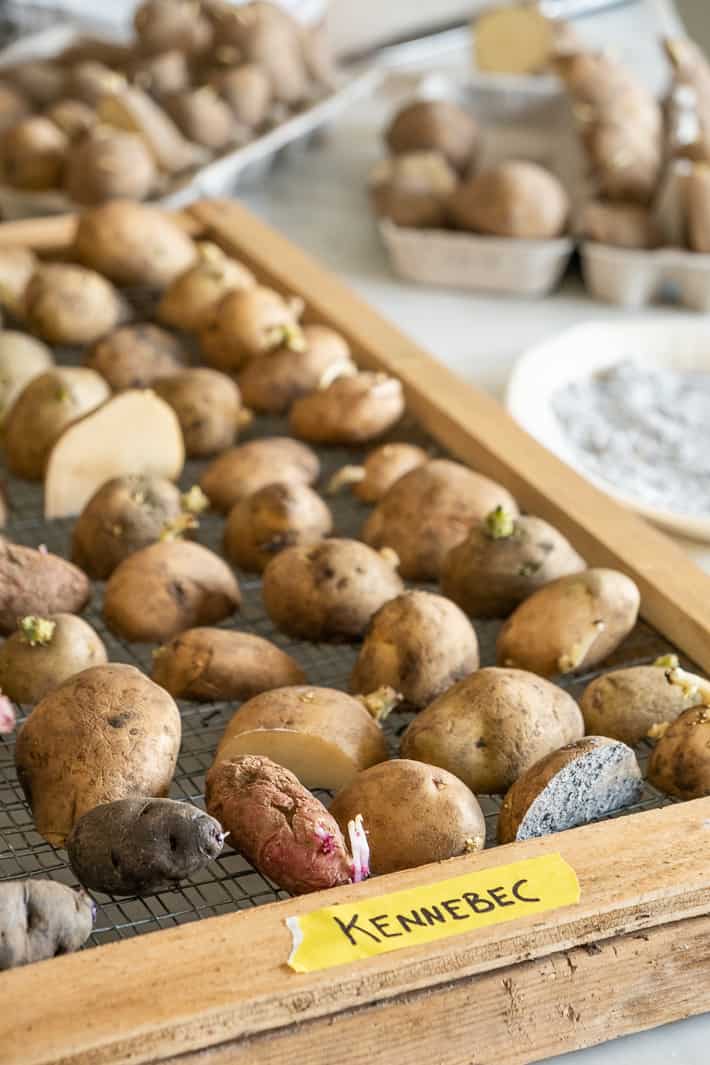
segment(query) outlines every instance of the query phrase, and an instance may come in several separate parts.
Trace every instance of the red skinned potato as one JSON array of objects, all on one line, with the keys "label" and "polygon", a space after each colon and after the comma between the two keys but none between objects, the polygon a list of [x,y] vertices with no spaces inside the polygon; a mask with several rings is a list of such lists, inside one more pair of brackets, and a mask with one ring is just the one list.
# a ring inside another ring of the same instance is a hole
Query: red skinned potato
[{"label": "red skinned potato", "polygon": [[304,444],[286,437],[267,437],[251,441],[227,450],[209,465],[200,479],[200,486],[216,509],[226,512],[238,502],[266,485],[274,482],[275,477],[286,483],[312,484],[319,478],[320,464],[317,454]]},{"label": "red skinned potato", "polygon": [[226,556],[240,568],[249,572],[262,572],[276,554],[287,547],[314,543],[329,535],[332,529],[332,517],[329,509],[317,493],[304,484],[276,482],[266,486],[235,504],[229,514],[225,529],[224,542]]},{"label": "red skinned potato", "polygon": [[104,616],[110,629],[119,636],[134,642],[163,642],[190,627],[215,623],[230,616],[240,605],[241,597],[236,578],[225,562],[205,547],[188,541],[174,540],[153,544],[131,555],[115,569],[106,586],[104,602]]},{"label": "red skinned potato", "polygon": [[258,871],[292,894],[300,894],[322,890],[359,879],[340,829],[321,802],[306,789],[291,772],[266,758],[249,755],[227,761],[215,761],[206,778],[206,809],[230,835],[229,843],[242,853]]},{"label": "red skinned potato", "polygon": [[184,439],[186,455],[190,457],[206,457],[225,450],[232,445],[238,430],[241,401],[239,390],[233,379],[217,371],[202,366],[184,370],[155,382],[154,391],[169,404],[177,416]]},{"label": "red skinned potato", "polygon": [[399,421],[405,410],[405,401],[401,383],[395,378],[384,373],[362,372],[339,376],[331,383],[296,400],[290,409],[289,424],[295,436],[310,442],[331,445],[358,445],[380,437]]},{"label": "red skinned potato", "polygon": [[89,351],[84,364],[101,374],[115,392],[135,388],[147,388],[161,379],[178,373],[184,365],[186,358],[185,348],[172,334],[150,323],[121,326],[98,341]]},{"label": "red skinned potato", "polygon": [[79,568],[51,553],[12,543],[0,536],[0,633],[9,634],[13,632],[22,618],[29,615],[41,615],[45,613],[80,613],[89,599],[91,590],[89,580]]}]

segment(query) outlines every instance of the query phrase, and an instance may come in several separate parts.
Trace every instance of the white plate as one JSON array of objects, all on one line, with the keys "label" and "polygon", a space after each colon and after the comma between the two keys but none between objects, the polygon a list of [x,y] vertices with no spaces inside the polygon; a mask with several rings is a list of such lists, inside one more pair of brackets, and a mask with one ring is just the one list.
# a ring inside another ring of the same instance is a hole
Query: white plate
[{"label": "white plate", "polygon": [[530,434],[609,495],[661,527],[693,539],[710,542],[710,515],[706,518],[657,509],[619,491],[615,486],[581,468],[558,422],[551,405],[552,395],[569,382],[587,377],[622,361],[631,360],[646,366],[710,372],[710,323],[699,319],[685,321],[668,318],[664,320],[627,320],[623,322],[588,323],[572,328],[524,353],[514,366],[507,388],[505,402],[510,413]]}]

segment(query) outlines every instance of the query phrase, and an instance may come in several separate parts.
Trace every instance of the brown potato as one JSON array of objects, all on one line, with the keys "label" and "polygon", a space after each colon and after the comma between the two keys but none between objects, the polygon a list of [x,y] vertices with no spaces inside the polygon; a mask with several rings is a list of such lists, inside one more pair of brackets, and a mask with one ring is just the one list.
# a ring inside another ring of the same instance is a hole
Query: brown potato
[{"label": "brown potato", "polygon": [[384,874],[444,860],[483,849],[485,841],[485,821],[476,797],[459,779],[442,769],[403,758],[380,763],[360,773],[335,798],[329,810],[341,827],[361,813],[370,848],[370,866],[373,874]]},{"label": "brown potato", "polygon": [[178,49],[171,49],[151,56],[140,55],[131,63],[130,70],[131,79],[137,85],[158,99],[162,99],[170,94],[181,92],[189,88],[191,79],[188,58],[185,53]]},{"label": "brown potato", "polygon": [[379,502],[399,478],[430,460],[430,455],[420,447],[405,443],[387,443],[376,448],[367,455],[362,466],[346,465],[336,472],[329,481],[327,491],[333,495],[345,486],[352,486],[353,494],[364,502]]},{"label": "brown potato", "polygon": [[705,705],[697,705],[683,711],[660,736],[648,763],[648,780],[656,788],[665,794],[684,800],[703,797],[710,794],[710,709]]},{"label": "brown potato", "polygon": [[376,165],[369,176],[370,197],[377,216],[388,218],[397,225],[407,227],[441,227],[446,224],[448,214],[447,203],[458,182],[458,175],[440,152],[419,151],[395,156]]},{"label": "brown potato", "polygon": [[250,360],[239,374],[239,383],[243,398],[248,407],[258,412],[280,414],[285,413],[295,400],[317,389],[324,376],[336,368],[354,369],[349,345],[339,333],[327,326],[318,323],[303,326],[302,333],[305,346],[302,351],[295,351],[287,346],[278,348],[256,359]]},{"label": "brown potato", "polygon": [[39,58],[24,61],[14,66],[4,68],[3,77],[7,79],[38,107],[45,107],[57,100],[64,92],[66,81],[66,75],[59,63],[50,59]]},{"label": "brown potato", "polygon": [[180,341],[167,331],[150,323],[120,326],[98,341],[88,352],[84,364],[101,374],[113,391],[150,387],[162,379],[180,373],[186,360],[186,351]]},{"label": "brown potato", "polygon": [[72,68],[69,76],[67,88],[70,94],[95,110],[103,96],[117,91],[125,85],[126,79],[101,61],[94,59],[86,59],[75,64]]},{"label": "brown potato", "polygon": [[603,818],[638,801],[643,787],[642,775],[634,753],[626,744],[600,736],[588,736],[544,757],[521,775],[509,790],[501,806],[498,823],[498,842],[503,844],[566,830]]},{"label": "brown potato", "polygon": [[234,140],[237,132],[234,116],[230,108],[208,84],[197,88],[189,89],[173,94],[166,98],[166,108],[180,130],[189,140],[215,151],[223,150]]},{"label": "brown potato", "polygon": [[86,573],[65,560],[48,552],[13,543],[0,536],[0,634],[12,634],[23,617],[30,615],[69,613],[79,613],[90,599],[91,589]]},{"label": "brown potato", "polygon": [[22,332],[11,330],[0,330],[0,424],[19,395],[29,382],[52,367],[54,361],[51,349],[41,341]]},{"label": "brown potato", "polygon": [[4,447],[8,466],[16,476],[37,480],[43,477],[51,450],[62,433],[69,425],[107,400],[110,394],[108,386],[100,375],[91,370],[77,367],[57,367],[33,378],[20,393],[4,421]]},{"label": "brown potato", "polygon": [[654,249],[662,244],[662,235],[656,218],[650,208],[638,204],[618,203],[595,201],[587,204],[584,209],[581,221],[582,236],[588,240],[614,246],[635,249]]},{"label": "brown potato", "polygon": [[220,741],[215,759],[229,761],[246,754],[265,756],[288,769],[308,788],[333,790],[345,786],[358,772],[387,758],[386,743],[381,729],[361,702],[335,689],[300,685],[271,690],[250,699],[231,718]]},{"label": "brown potato", "polygon": [[43,616],[30,615],[20,620],[18,630],[9,637],[0,648],[0,690],[11,699],[22,704],[35,704],[70,677],[83,670],[107,662],[106,649],[102,641],[89,624],[77,616],[65,612]]},{"label": "brown potato", "polygon": [[114,570],[106,586],[104,602],[104,617],[110,629],[118,635],[133,642],[164,642],[186,628],[215,623],[226,618],[239,608],[241,597],[237,581],[231,570],[217,555],[200,545],[187,541],[173,540],[153,544],[130,555]]},{"label": "brown potato", "polygon": [[255,287],[256,283],[254,276],[243,264],[225,254],[217,245],[207,242],[199,242],[197,246],[198,260],[169,285],[162,297],[156,313],[159,320],[174,327],[190,332],[197,332],[205,325],[218,303],[227,292],[238,290],[243,291]]},{"label": "brown potato", "polygon": [[195,261],[196,253],[195,244],[164,211],[128,201],[117,200],[84,212],[80,216],[74,242],[74,251],[79,260],[120,284],[164,288]]},{"label": "brown potato", "polygon": [[186,139],[161,105],[136,85],[127,85],[102,97],[98,106],[98,116],[101,122],[138,135],[143,139],[160,171],[168,175],[182,174],[185,170],[204,164],[209,158],[208,150]]},{"label": "brown potato", "polygon": [[30,110],[30,104],[27,98],[19,89],[8,84],[0,83],[0,134],[14,126],[22,119],[26,117]]},{"label": "brown potato", "polygon": [[435,100],[419,100],[404,107],[396,115],[385,132],[385,140],[390,151],[395,155],[424,151],[437,152],[444,156],[453,168],[463,174],[473,162],[479,143],[479,126],[473,116],[451,100]]},{"label": "brown potato", "polygon": [[399,421],[405,409],[405,401],[401,383],[395,378],[385,374],[363,371],[338,377],[331,383],[295,400],[289,412],[289,426],[294,435],[310,442],[332,445],[360,445],[381,436]]},{"label": "brown potato", "polygon": [[[46,116],[73,142],[77,141],[97,123],[97,117],[95,111],[87,104],[80,100],[71,98],[63,98],[47,109]],[[70,165],[74,157],[73,151],[69,157]]]},{"label": "brown potato", "polygon": [[590,569],[579,573],[560,578],[539,589],[519,606],[501,629],[497,642],[497,660],[502,665],[526,669],[544,676],[581,672],[603,662],[632,630],[636,622],[640,604],[639,591],[633,581],[624,574],[608,569]]},{"label": "brown potato", "polygon": [[238,122],[249,129],[256,129],[262,126],[265,122],[272,99],[272,90],[270,80],[262,67],[255,63],[248,63],[240,66],[217,72],[212,80],[214,86],[229,106]]},{"label": "brown potato", "polygon": [[461,184],[449,199],[448,207],[454,221],[460,228],[495,236],[543,240],[558,237],[564,232],[570,209],[567,193],[558,178],[537,164],[519,161],[508,161],[478,174]]},{"label": "brown potato", "polygon": [[209,20],[188,0],[144,0],[134,12],[134,24],[140,50],[148,54],[159,53],[174,49],[189,55],[202,53],[209,48],[213,38],[212,28]]},{"label": "brown potato", "polygon": [[238,386],[230,377],[212,369],[201,367],[183,370],[179,373],[155,382],[154,389],[175,411],[184,437],[186,454],[190,457],[204,457],[223,451],[232,445],[238,430],[241,401]]},{"label": "brown potato", "polygon": [[305,343],[298,321],[302,308],[300,303],[286,300],[272,289],[257,285],[244,291],[237,290],[226,293],[214,308],[200,334],[200,343],[204,359],[209,365],[229,373],[239,369],[250,359],[282,346],[297,351],[304,349]]},{"label": "brown potato", "polygon": [[471,527],[482,520],[495,506],[502,506],[514,516],[518,514],[517,504],[504,487],[456,462],[436,458],[422,465],[397,480],[366,521],[362,535],[365,542],[376,548],[390,547],[399,555],[401,575],[412,580],[437,580],[445,557],[451,548],[462,541]]},{"label": "brown potato", "polygon": [[554,579],[585,570],[585,562],[557,530],[542,519],[526,515],[515,517],[500,507],[492,511],[485,520],[471,529],[465,539],[451,550],[444,559],[441,571],[441,590],[472,617],[505,617],[533,592]]},{"label": "brown potato", "polygon": [[408,727],[401,741],[401,756],[440,766],[455,774],[476,794],[505,793],[518,777],[541,758],[567,744],[581,739],[584,734],[584,722],[577,704],[569,694],[539,676],[517,669],[486,668],[476,671],[443,694],[418,715]]},{"label": "brown potato", "polygon": [[691,250],[705,254],[710,253],[710,167],[706,164],[695,164],[684,182],[686,221],[688,244]]},{"label": "brown potato", "polygon": [[216,37],[227,44],[235,46],[241,58],[248,63],[258,63],[269,79],[274,98],[283,104],[296,105],[308,97],[309,83],[304,55],[301,46],[301,30],[299,25],[283,8],[271,3],[253,2],[238,9],[225,7],[222,12]]},{"label": "brown potato", "polygon": [[200,485],[214,507],[223,512],[230,510],[237,502],[278,478],[285,483],[313,484],[319,476],[320,464],[315,452],[303,444],[286,437],[268,437],[255,440],[227,450],[210,464],[202,475]]},{"label": "brown potato", "polygon": [[90,499],[82,511],[74,527],[72,538],[72,560],[94,579],[106,580],[118,565],[131,554],[159,540],[164,532],[177,522],[184,513],[179,489],[169,481],[158,477],[138,475],[115,477],[103,484]]},{"label": "brown potato", "polygon": [[13,187],[29,190],[42,190],[56,187],[60,185],[69,143],[65,134],[48,118],[38,115],[32,115],[22,119],[4,133],[0,142],[0,167],[4,180]]},{"label": "brown potato", "polygon": [[199,627],[182,632],[168,643],[154,652],[152,678],[175,697],[208,702],[227,700],[244,701],[252,698],[262,692],[306,682],[304,672],[294,659],[268,640],[250,633],[206,627]]},{"label": "brown potato", "polygon": [[157,182],[157,171],[153,158],[140,137],[130,132],[116,131],[101,126],[89,133],[73,148],[68,159],[64,180],[64,187],[70,198],[80,204],[92,206],[116,199],[129,199],[142,200],[149,196]]},{"label": "brown potato", "polygon": [[402,582],[392,562],[358,541],[345,539],[329,539],[317,544],[290,547],[276,555],[263,572],[262,594],[267,613],[278,628],[292,636],[316,642],[331,640],[353,640],[362,636],[376,611],[385,603],[403,590]]},{"label": "brown potato", "polygon": [[15,317],[21,320],[24,316],[24,297],[27,286],[37,266],[37,258],[33,251],[27,248],[9,246],[0,250],[0,307],[7,310]]},{"label": "brown potato", "polygon": [[477,669],[479,664],[478,641],[469,621],[456,605],[443,597],[421,590],[405,591],[387,602],[372,618],[350,679],[350,691],[366,694],[381,687],[389,687],[401,695],[407,706],[422,709],[454,684]]},{"label": "brown potato", "polygon": [[274,482],[263,487],[236,503],[229,513],[224,535],[224,547],[226,555],[235,565],[248,572],[262,572],[277,552],[294,545],[310,545],[329,535],[332,529],[332,518],[329,508],[311,488],[301,483]]},{"label": "brown potato", "polygon": [[181,718],[172,696],[128,664],[105,664],[81,671],[48,694],[34,709],[17,735],[16,758],[18,778],[30,805],[37,830],[52,846],[63,846],[77,819],[100,804],[128,797],[165,797],[172,781],[181,738]]},{"label": "brown potato", "polygon": [[98,273],[81,266],[59,262],[42,264],[34,273],[25,291],[24,306],[27,323],[31,330],[50,343],[59,344],[90,344],[116,327],[125,315],[125,305],[113,285]]}]

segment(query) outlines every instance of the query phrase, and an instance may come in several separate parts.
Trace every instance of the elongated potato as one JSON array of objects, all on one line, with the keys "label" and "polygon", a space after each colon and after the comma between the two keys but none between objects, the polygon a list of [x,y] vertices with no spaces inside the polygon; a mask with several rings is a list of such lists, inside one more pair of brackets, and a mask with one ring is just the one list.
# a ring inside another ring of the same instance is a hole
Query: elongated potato
[{"label": "elongated potato", "polygon": [[497,660],[502,665],[526,669],[544,676],[574,673],[592,668],[610,655],[635,626],[640,604],[639,590],[631,579],[617,571],[605,569],[591,569],[558,579],[538,590],[521,604],[504,625],[497,640]]},{"label": "elongated potato", "polygon": [[228,761],[245,754],[265,756],[290,770],[306,787],[332,790],[344,787],[358,772],[386,759],[387,749],[382,731],[362,703],[344,693],[328,688],[293,686],[265,692],[249,700],[232,717],[220,741],[215,759]]},{"label": "elongated potato", "polygon": [[0,537],[0,632],[8,634],[13,632],[22,618],[29,615],[68,613],[78,614],[85,606],[90,596],[91,588],[87,577],[78,567],[51,553],[17,544]]},{"label": "elongated potato", "polygon": [[179,711],[171,696],[132,666],[113,663],[84,670],[47,695],[31,713],[17,735],[16,762],[19,781],[31,807],[37,831],[54,846],[63,846],[77,819],[99,804],[130,797],[165,796],[170,786],[180,745],[181,723]]},{"label": "elongated potato", "polygon": [[575,701],[568,693],[536,675],[519,669],[485,668],[471,674],[437,699],[414,719],[403,736],[401,747],[402,756],[440,766],[455,774],[475,793],[504,793],[518,777],[542,757],[567,744],[581,739],[584,733],[583,717]]},{"label": "elongated potato", "polygon": [[245,404],[257,412],[279,414],[286,412],[294,401],[316,389],[325,375],[338,369],[355,369],[351,361],[350,347],[341,335],[327,326],[319,324],[304,325],[302,331],[305,348],[301,351],[295,351],[287,346],[278,348],[258,358],[249,361],[239,374],[239,383]]},{"label": "elongated potato", "polygon": [[573,828],[607,816],[636,802],[640,798],[643,784],[640,768],[632,749],[619,741],[597,736],[588,736],[546,756],[521,775],[508,791],[501,807],[498,823],[498,841],[504,843],[545,835]]},{"label": "elongated potato", "polygon": [[291,483],[311,484],[317,480],[320,472],[320,465],[317,455],[306,445],[286,437],[265,437],[227,450],[209,465],[200,479],[200,486],[216,509],[226,512],[238,502],[276,479],[282,482]]},{"label": "elongated potato", "polygon": [[89,351],[84,364],[102,375],[114,391],[121,391],[132,388],[148,388],[163,378],[179,373],[186,359],[186,353],[182,344],[170,333],[150,323],[142,323],[122,326],[101,339]]},{"label": "elongated potato", "polygon": [[27,616],[20,620],[18,629],[0,647],[0,691],[18,703],[35,704],[66,680],[85,669],[105,663],[107,659],[106,649],[101,639],[87,622],[73,614],[60,613],[43,616]]},{"label": "elongated potato", "polygon": [[25,291],[24,298],[24,315],[29,328],[51,344],[90,344],[116,327],[125,316],[125,306],[112,284],[94,270],[67,263],[46,263],[36,269]]},{"label": "elongated potato", "polygon": [[224,544],[226,556],[239,568],[252,572],[262,572],[276,554],[287,547],[312,544],[329,535],[332,529],[332,514],[318,494],[305,484],[276,482],[265,486],[240,501],[230,510],[225,529]]},{"label": "elongated potato", "polygon": [[[0,424],[25,386],[33,379],[52,367],[54,360],[51,350],[42,341],[15,330],[0,330]],[[0,278],[0,289],[3,284]]]},{"label": "elongated potato", "polygon": [[290,410],[289,425],[294,435],[310,442],[332,445],[358,445],[380,437],[400,419],[406,407],[401,382],[383,373],[363,372],[338,377],[331,384],[296,399]]},{"label": "elongated potato", "polygon": [[139,135],[144,141],[160,170],[172,175],[203,162],[209,157],[205,149],[187,140],[173,120],[149,95],[137,86],[126,86],[103,96],[98,105],[98,114],[101,121],[122,130]]},{"label": "elongated potato", "polygon": [[270,641],[251,633],[207,627],[199,627],[182,632],[168,643],[154,652],[152,678],[175,697],[209,702],[227,700],[243,701],[251,699],[259,693],[306,682],[304,672],[294,659]]},{"label": "elongated potato", "polygon": [[236,578],[225,562],[207,548],[189,541],[173,540],[150,545],[129,556],[114,571],[105,587],[104,616],[111,630],[126,639],[138,642],[164,642],[183,630],[198,625],[215,623],[231,615],[240,605],[241,597]]}]

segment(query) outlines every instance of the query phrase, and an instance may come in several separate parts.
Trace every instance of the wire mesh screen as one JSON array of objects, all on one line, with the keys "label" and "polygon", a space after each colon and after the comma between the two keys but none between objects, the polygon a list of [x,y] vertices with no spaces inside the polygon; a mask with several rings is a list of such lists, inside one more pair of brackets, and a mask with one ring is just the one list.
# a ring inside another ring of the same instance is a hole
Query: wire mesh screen
[{"label": "wire mesh screen", "polygon": [[[213,915],[244,909],[286,897],[234,851],[228,850],[197,875],[175,887],[141,898],[114,898],[96,894],[97,919],[90,943],[99,944]],[[0,878],[49,877],[70,884],[77,884],[63,851],[51,847],[36,831],[15,772],[13,736],[0,736]],[[274,629],[262,605],[259,579],[247,574],[239,574],[243,595],[242,609],[223,626],[246,630],[272,640],[298,660],[311,684],[346,689],[358,647],[344,644],[310,644],[289,638]],[[183,739],[171,797],[203,805],[204,779],[224,728],[237,706],[233,703],[181,703]],[[23,482],[4,474],[11,508],[11,516],[5,535],[11,540],[34,546],[45,544],[50,551],[69,558],[72,521],[43,521],[41,485]],[[150,674],[153,647],[126,643],[108,631],[102,616],[103,585],[95,582],[93,598],[84,615],[105,642],[109,660],[133,664]],[[605,667],[644,663],[671,649],[666,641],[641,622]],[[336,535],[357,537],[369,509],[346,491],[331,499]],[[322,466],[321,486],[342,465],[360,461],[363,454],[335,448],[320,450]],[[206,546],[220,552],[224,519],[216,514],[202,515],[197,539]],[[494,665],[498,622],[475,621],[483,665]],[[413,715],[395,710],[385,724],[391,753],[397,754],[398,739]],[[494,845],[500,797],[482,796],[481,801],[487,822],[489,847]],[[258,418],[247,435],[251,437],[287,433],[286,422],[271,418]],[[437,446],[412,424],[403,425],[396,437],[427,445],[435,453]],[[635,811],[661,805],[668,801],[647,784]],[[190,462],[180,482],[184,489],[197,482],[206,463]],[[576,696],[596,671],[564,685]],[[59,362],[79,362],[78,353],[62,352],[57,355]],[[644,766],[648,749],[638,750]],[[31,708],[27,706],[20,711],[20,722]]]}]

